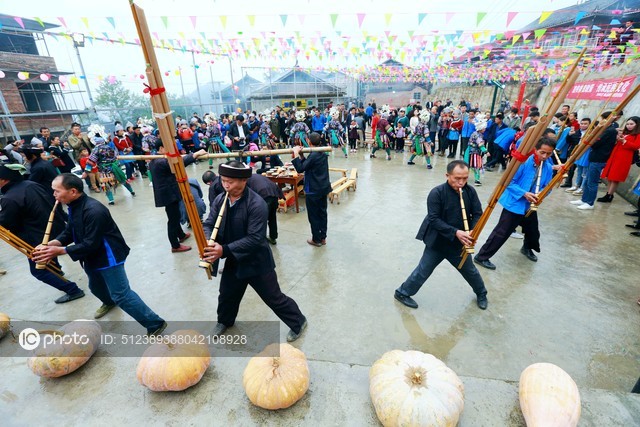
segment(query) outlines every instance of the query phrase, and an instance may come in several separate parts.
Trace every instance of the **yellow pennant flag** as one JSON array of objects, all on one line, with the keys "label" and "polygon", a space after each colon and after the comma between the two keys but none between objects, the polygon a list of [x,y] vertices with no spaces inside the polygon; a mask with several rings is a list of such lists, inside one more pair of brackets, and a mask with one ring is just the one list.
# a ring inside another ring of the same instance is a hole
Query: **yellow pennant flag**
[{"label": "yellow pennant flag", "polygon": [[89,27],[88,18],[86,17],[81,17],[81,19],[86,28],[89,29]]},{"label": "yellow pennant flag", "polygon": [[254,27],[255,21],[255,15],[249,15],[247,16],[250,26],[250,27]]},{"label": "yellow pennant flag", "polygon": [[542,12],[539,20],[539,24],[543,23],[546,20],[550,17],[553,12],[552,11],[548,11],[546,12]]},{"label": "yellow pennant flag", "polygon": [[391,17],[392,19],[392,15],[391,13],[387,13],[383,16],[385,16],[385,22],[388,27],[390,25]]}]

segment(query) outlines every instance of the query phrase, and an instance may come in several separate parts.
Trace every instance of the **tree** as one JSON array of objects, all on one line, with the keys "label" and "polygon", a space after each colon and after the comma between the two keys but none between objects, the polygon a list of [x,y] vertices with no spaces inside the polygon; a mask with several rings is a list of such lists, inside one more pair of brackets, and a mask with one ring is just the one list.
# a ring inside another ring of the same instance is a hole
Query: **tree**
[{"label": "tree", "polygon": [[135,122],[139,116],[150,116],[150,104],[142,95],[138,95],[125,88],[121,81],[103,80],[97,90],[97,96],[94,104],[99,107],[103,107],[109,111],[102,112],[112,120],[118,120],[125,124],[128,121]]}]

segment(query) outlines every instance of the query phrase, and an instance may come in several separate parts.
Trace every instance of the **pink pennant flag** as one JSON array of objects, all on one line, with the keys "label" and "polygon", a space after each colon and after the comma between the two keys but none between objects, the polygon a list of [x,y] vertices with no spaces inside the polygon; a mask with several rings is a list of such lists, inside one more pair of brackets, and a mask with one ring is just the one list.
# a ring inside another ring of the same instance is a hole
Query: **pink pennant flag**
[{"label": "pink pennant flag", "polygon": [[451,12],[447,12],[445,15],[445,21],[447,25],[456,13]]},{"label": "pink pennant flag", "polygon": [[298,15],[298,18],[301,25],[303,25],[305,20],[305,15]]},{"label": "pink pennant flag", "polygon": [[358,14],[357,15],[359,28],[361,28],[361,26],[366,15],[367,14],[360,13]]},{"label": "pink pennant flag", "polygon": [[18,17],[14,17],[14,20],[19,24],[22,29],[25,29],[25,26],[23,22],[22,18]]},{"label": "pink pennant flag", "polygon": [[65,19],[62,17],[58,17],[57,19],[61,22],[64,27],[67,28],[67,25]]},{"label": "pink pennant flag", "polygon": [[196,26],[197,16],[192,16],[188,17],[190,18],[193,28],[195,29]]},{"label": "pink pennant flag", "polygon": [[508,12],[507,17],[506,27],[510,27],[509,26],[514,18],[517,16],[518,12]]}]

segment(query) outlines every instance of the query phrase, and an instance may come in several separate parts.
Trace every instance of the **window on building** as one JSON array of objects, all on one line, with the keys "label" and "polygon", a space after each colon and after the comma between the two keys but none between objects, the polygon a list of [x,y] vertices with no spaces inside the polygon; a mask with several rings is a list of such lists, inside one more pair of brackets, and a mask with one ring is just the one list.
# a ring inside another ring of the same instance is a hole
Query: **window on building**
[{"label": "window on building", "polygon": [[421,93],[419,92],[414,92],[413,97],[416,101],[420,101],[421,99]]},{"label": "window on building", "polygon": [[56,104],[52,92],[48,83],[22,83],[18,85],[18,90],[22,99],[26,112],[34,112],[53,111],[57,110]]}]

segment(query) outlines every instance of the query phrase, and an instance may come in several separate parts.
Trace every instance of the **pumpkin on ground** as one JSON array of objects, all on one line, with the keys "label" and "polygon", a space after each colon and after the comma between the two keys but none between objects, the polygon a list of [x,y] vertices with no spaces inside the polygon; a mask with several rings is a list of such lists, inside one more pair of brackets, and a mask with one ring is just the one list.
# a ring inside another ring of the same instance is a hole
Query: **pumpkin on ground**
[{"label": "pumpkin on ground", "polygon": [[274,343],[266,347],[261,353],[250,359],[243,375],[243,385],[248,398],[255,405],[262,408],[272,410],[287,408],[291,406],[304,396],[309,386],[309,371],[307,361],[303,352],[287,343]]},{"label": "pumpkin on ground", "polygon": [[3,313],[0,313],[0,339],[2,339],[10,330],[10,320],[9,316]]},{"label": "pumpkin on ground", "polygon": [[521,409],[528,427],[575,427],[578,423],[581,412],[580,396],[577,386],[573,380],[566,372],[556,365],[548,363],[537,363],[529,366],[521,373],[519,385],[519,397]]},{"label": "pumpkin on ground", "polygon": [[[55,337],[55,342],[42,348],[38,347],[33,352],[33,356],[28,359],[27,363],[30,369],[37,375],[48,378],[54,378],[66,375],[73,372],[85,364],[96,351],[100,343],[102,331],[100,326],[97,322],[90,320],[75,320],[52,332]],[[49,332],[41,332],[42,335]]]},{"label": "pumpkin on ground", "polygon": [[370,369],[370,394],[377,415],[383,426],[456,426],[464,407],[464,387],[458,376],[441,361],[432,355],[416,351],[393,350],[384,354]]},{"label": "pumpkin on ground", "polygon": [[163,341],[152,345],[144,352],[137,368],[137,378],[140,383],[153,391],[182,391],[198,383],[210,365],[211,356],[206,339],[202,334],[194,330],[179,330],[168,336],[163,337]]}]

